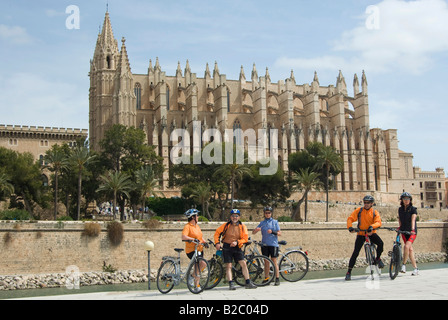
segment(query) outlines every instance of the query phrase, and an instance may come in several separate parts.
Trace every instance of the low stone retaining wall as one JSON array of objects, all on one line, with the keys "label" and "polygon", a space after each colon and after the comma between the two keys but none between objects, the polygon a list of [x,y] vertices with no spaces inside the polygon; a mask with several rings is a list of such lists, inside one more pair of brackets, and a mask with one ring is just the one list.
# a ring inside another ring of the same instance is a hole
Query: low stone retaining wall
[{"label": "low stone retaining wall", "polygon": [[[91,272],[81,273],[77,275],[78,282],[73,281],[74,277],[69,273],[44,274],[30,275],[0,276],[0,290],[13,290],[28,289],[49,288],[66,287],[72,289],[78,286],[85,286],[119,284],[142,283],[148,281],[147,270],[133,270],[109,272]],[[335,259],[333,260],[317,260],[319,261],[309,260],[309,271],[338,270],[347,269],[349,259]],[[445,253],[436,252],[438,253],[417,254],[416,259],[418,264],[423,263],[445,261],[446,257]],[[355,268],[367,266],[366,262],[364,258],[358,258]],[[150,281],[155,281],[157,274],[157,269],[151,269]],[[384,261],[386,270],[390,260],[386,253],[382,259]]]}]

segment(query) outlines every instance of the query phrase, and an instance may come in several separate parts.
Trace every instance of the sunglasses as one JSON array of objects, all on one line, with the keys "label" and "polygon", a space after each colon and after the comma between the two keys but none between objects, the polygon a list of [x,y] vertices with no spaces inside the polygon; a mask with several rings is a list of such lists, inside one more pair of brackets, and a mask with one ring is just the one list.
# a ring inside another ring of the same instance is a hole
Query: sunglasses
[{"label": "sunglasses", "polygon": [[369,202],[371,201],[367,202],[364,202],[364,204],[373,204],[373,202]]}]

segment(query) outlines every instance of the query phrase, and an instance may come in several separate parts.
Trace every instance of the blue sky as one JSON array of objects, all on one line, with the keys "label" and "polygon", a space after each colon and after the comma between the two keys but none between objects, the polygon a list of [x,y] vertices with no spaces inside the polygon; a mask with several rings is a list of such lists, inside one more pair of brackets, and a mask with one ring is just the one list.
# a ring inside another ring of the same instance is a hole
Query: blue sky
[{"label": "blue sky", "polygon": [[[134,0],[8,1],[3,0],[0,5],[0,123],[5,124],[77,128],[88,128],[89,62],[92,58],[99,29],[103,22],[107,3],[115,37],[119,41],[125,36],[132,72],[146,74],[150,59],[158,57],[163,71],[174,76],[179,60],[183,69],[188,58],[193,73],[202,78],[207,62],[212,67],[216,60],[220,71],[230,79],[238,79],[241,64],[248,75],[255,62],[259,75],[263,75],[267,67],[273,83],[287,78],[293,68],[297,84],[310,83],[316,70],[321,85],[335,85],[338,70],[342,70],[350,95],[354,95],[352,85],[354,73],[360,76],[365,69],[369,86],[370,126],[385,129],[398,129],[399,149],[414,154],[414,165],[426,170],[444,167],[448,172],[448,127],[446,99],[448,70],[448,0],[386,0],[380,1],[354,0],[326,1],[296,0],[271,1],[259,0],[233,0],[215,1],[207,0],[173,1]],[[79,29],[68,29],[66,22],[72,12],[66,13],[66,8],[71,5],[79,7]]]}]

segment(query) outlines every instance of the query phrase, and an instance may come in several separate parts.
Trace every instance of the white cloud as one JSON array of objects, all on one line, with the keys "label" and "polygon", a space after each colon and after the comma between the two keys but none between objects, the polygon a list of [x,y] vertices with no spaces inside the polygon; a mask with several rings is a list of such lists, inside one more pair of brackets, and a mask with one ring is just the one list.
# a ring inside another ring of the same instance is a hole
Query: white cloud
[{"label": "white cloud", "polygon": [[[412,74],[420,74],[431,68],[433,54],[448,51],[448,4],[442,0],[418,0],[414,1],[394,0],[385,0],[372,7],[375,11],[367,11],[358,26],[343,33],[340,38],[332,43],[331,54],[308,59],[281,57],[275,62],[279,67],[286,63],[294,68],[326,70],[328,69],[335,70],[343,68],[350,72],[362,69],[366,69],[370,73],[385,73],[397,70]],[[372,22],[372,14],[377,21]]]},{"label": "white cloud", "polygon": [[18,26],[10,26],[2,24],[0,24],[0,41],[2,40],[15,44],[29,44],[33,42],[33,41],[32,37],[28,34],[25,28]]}]

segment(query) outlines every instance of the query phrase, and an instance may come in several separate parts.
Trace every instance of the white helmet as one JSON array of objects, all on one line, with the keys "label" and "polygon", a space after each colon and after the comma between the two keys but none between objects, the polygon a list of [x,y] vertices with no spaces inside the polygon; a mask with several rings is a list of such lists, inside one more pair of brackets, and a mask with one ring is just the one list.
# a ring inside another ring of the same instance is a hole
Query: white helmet
[{"label": "white helmet", "polygon": [[187,210],[184,214],[187,218],[191,218],[192,216],[200,214],[198,213],[200,212],[196,209],[191,209]]}]

